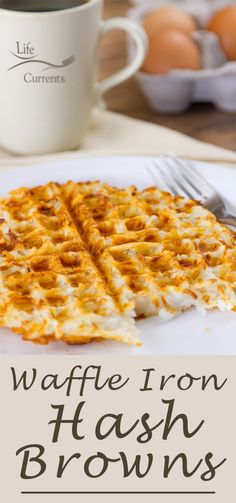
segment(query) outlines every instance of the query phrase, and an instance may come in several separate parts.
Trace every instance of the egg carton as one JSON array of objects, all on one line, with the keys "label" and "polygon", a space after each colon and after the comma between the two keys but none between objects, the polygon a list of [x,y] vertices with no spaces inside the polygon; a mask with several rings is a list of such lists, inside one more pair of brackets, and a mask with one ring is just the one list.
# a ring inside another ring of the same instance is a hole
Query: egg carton
[{"label": "egg carton", "polygon": [[[193,38],[199,46],[202,58],[202,69],[197,71],[191,70],[176,69],[171,71],[167,74],[159,75],[153,75],[140,71],[137,75],[137,79],[144,95],[152,109],[164,113],[180,113],[187,109],[194,102],[211,102],[218,108],[224,111],[231,112],[236,112],[236,62],[228,62],[216,34],[204,30],[204,28],[215,11],[228,5],[235,4],[235,1],[213,0],[180,0],[175,2],[158,0],[145,0],[145,6],[143,0],[132,0],[134,7],[129,10],[128,17],[136,22],[141,23],[145,15],[159,7],[163,6],[172,5],[178,6],[196,19],[199,29],[193,33]],[[129,56],[133,57],[134,47],[131,41],[129,41]]]}]

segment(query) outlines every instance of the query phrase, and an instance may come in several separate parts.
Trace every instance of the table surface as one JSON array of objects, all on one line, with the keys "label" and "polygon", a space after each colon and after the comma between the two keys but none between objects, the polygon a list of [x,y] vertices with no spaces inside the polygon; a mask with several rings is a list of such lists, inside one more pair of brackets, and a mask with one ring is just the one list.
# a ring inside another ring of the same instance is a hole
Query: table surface
[{"label": "table surface", "polygon": [[[209,142],[225,148],[231,149],[236,151],[236,113],[227,113],[216,110],[212,104],[193,104],[190,109],[184,113],[179,115],[166,115],[152,111],[147,104],[141,92],[135,79],[134,78],[121,85],[113,89],[106,94],[106,102],[109,109],[131,117],[140,119],[168,127],[191,136],[202,141]],[[123,67],[127,59],[125,35],[119,31],[114,31],[106,35],[101,44],[101,78],[108,76]],[[104,19],[116,16],[124,16],[127,10],[131,5],[128,0],[104,0],[105,9],[104,14]]]}]

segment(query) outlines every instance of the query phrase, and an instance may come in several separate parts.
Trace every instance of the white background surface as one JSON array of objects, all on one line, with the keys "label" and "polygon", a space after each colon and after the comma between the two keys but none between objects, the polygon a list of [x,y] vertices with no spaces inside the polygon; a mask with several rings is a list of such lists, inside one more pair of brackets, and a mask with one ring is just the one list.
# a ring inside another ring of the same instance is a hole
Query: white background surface
[{"label": "white background surface", "polygon": [[[158,355],[183,355],[187,354],[198,355],[236,354],[236,313],[210,312],[205,317],[195,311],[191,310],[168,322],[164,322],[155,317],[137,322],[143,344],[142,348],[135,348],[110,341],[79,346],[68,346],[63,343],[56,342],[46,346],[39,346],[29,342],[22,341],[20,337],[5,329],[0,329],[0,353],[11,354],[97,354]],[[153,185],[153,181],[145,168],[151,164],[152,158],[118,157],[90,158],[73,161],[66,161],[10,170],[1,176],[1,195],[6,195],[9,190],[22,186],[32,186],[50,181],[64,182],[69,179],[81,181],[98,179],[119,186],[124,187],[130,184],[134,184],[141,188]],[[236,205],[236,170],[233,168],[194,162],[193,166],[203,174],[208,181],[232,203]]]}]

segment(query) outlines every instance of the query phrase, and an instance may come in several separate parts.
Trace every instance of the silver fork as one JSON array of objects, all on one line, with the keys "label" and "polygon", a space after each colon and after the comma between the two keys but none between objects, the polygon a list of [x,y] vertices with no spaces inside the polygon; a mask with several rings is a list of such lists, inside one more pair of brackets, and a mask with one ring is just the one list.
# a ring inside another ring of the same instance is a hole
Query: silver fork
[{"label": "silver fork", "polygon": [[160,162],[153,162],[152,166],[148,166],[147,170],[159,187],[175,195],[178,195],[199,201],[206,207],[224,224],[236,228],[236,209],[230,203],[223,199],[221,195],[196,171],[185,162],[176,157],[173,153],[169,155],[160,157]]}]

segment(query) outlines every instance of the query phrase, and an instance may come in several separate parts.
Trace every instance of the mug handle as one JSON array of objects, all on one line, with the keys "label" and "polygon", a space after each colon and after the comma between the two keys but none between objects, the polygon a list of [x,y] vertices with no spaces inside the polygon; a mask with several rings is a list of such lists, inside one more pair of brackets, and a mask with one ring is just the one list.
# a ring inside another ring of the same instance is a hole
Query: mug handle
[{"label": "mug handle", "polygon": [[143,63],[147,53],[148,47],[148,39],[146,34],[143,28],[136,23],[130,20],[121,17],[117,18],[110,19],[101,23],[101,35],[103,35],[109,31],[115,29],[121,29],[125,31],[130,34],[135,42],[136,46],[136,54],[132,62],[124,68],[113,75],[100,82],[95,85],[95,101],[98,102],[100,101],[103,94],[110,89],[128,79],[132,76],[139,70]]}]

